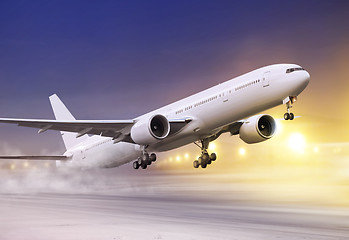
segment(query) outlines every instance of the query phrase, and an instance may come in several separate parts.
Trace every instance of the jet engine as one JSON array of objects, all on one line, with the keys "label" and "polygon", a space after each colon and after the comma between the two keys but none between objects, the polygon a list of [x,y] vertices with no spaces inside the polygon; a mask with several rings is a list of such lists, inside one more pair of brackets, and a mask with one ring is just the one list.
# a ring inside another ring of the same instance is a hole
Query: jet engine
[{"label": "jet engine", "polygon": [[142,145],[148,145],[152,143],[154,143],[167,137],[170,131],[170,126],[169,122],[165,116],[161,115],[156,115],[148,119],[138,121],[131,129],[131,132],[130,132],[132,140],[136,143]]},{"label": "jet engine", "polygon": [[242,125],[239,130],[240,138],[245,142],[249,144],[261,142],[271,138],[274,134],[276,129],[276,123],[274,119],[269,115],[257,115],[246,120]]}]

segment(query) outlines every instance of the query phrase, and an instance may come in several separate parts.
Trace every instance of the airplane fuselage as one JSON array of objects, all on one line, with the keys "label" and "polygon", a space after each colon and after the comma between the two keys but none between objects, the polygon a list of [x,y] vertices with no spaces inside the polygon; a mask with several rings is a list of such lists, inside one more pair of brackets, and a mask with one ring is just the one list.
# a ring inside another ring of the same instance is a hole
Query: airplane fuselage
[{"label": "airplane fuselage", "polygon": [[[164,116],[169,119],[178,119],[189,118],[193,120],[179,131],[149,146],[148,150],[159,152],[174,149],[202,139],[216,133],[223,127],[232,123],[279,105],[283,104],[283,100],[290,96],[297,96],[303,91],[309,82],[310,77],[308,72],[304,70],[287,72],[287,69],[301,69],[300,66],[293,64],[277,64],[261,68],[245,74],[183,99],[136,118],[135,121],[148,118],[159,114]],[[112,138],[96,136],[92,136],[88,141],[78,145],[73,148],[68,150],[64,155],[72,156],[72,160],[64,163],[59,161],[58,164],[67,164],[72,166],[87,167],[116,167],[134,160],[139,156],[142,150],[140,145],[123,142],[113,143]]]}]

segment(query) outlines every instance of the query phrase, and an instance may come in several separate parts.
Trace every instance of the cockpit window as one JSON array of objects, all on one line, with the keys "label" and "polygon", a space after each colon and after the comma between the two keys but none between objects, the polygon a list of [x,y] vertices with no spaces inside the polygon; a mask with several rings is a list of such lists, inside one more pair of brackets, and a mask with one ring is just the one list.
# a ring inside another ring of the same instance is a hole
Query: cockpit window
[{"label": "cockpit window", "polygon": [[286,70],[286,73],[290,73],[295,71],[306,70],[302,68],[290,68]]}]

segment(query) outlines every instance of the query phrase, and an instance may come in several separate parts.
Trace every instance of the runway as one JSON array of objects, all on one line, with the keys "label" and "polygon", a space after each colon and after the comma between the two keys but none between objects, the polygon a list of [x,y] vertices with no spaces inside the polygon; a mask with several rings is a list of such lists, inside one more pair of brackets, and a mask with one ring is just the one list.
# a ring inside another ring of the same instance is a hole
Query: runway
[{"label": "runway", "polygon": [[[51,173],[27,175],[18,178],[18,174],[2,175],[2,179],[12,177],[12,181],[2,182],[0,198],[0,239],[39,239],[116,239],[120,240],[137,239],[244,239],[349,239],[349,208],[344,204],[323,204],[302,200],[297,202],[295,195],[291,193],[284,197],[271,195],[275,188],[268,183],[257,183],[241,175],[192,173],[176,174],[149,172],[144,173],[130,172],[123,173],[113,170],[105,170],[101,172],[85,172],[78,177],[65,173]],[[32,182],[34,177],[39,182],[36,186]]]}]

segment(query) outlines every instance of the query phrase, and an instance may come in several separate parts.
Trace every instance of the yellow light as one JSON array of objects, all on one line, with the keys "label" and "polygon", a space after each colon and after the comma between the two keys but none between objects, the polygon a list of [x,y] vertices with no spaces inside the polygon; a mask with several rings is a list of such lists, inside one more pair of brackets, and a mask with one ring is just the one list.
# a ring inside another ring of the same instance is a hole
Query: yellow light
[{"label": "yellow light", "polygon": [[24,168],[28,168],[29,167],[29,163],[28,162],[24,162],[23,165]]},{"label": "yellow light", "polygon": [[181,161],[180,156],[177,156],[176,158],[176,162],[180,162]]},{"label": "yellow light", "polygon": [[11,170],[13,170],[17,167],[16,166],[15,164],[11,164],[10,167]]},{"label": "yellow light", "polygon": [[288,144],[290,148],[291,149],[296,152],[299,153],[303,154],[305,150],[306,145],[306,141],[304,136],[300,133],[294,133],[289,137]]},{"label": "yellow light", "polygon": [[216,148],[216,144],[214,143],[210,143],[209,145],[209,149],[210,151],[214,151]]},{"label": "yellow light", "polygon": [[246,150],[244,148],[240,148],[239,150],[239,154],[242,156],[244,156],[246,154]]},{"label": "yellow light", "polygon": [[185,159],[189,159],[189,154],[187,152],[184,156]]},{"label": "yellow light", "polygon": [[172,162],[173,160],[173,158],[171,156],[169,159],[169,162]]},{"label": "yellow light", "polygon": [[319,151],[319,149],[316,145],[313,149],[314,153],[318,153]]}]

